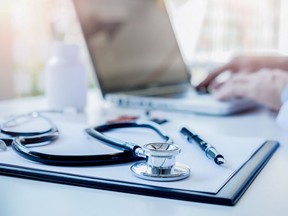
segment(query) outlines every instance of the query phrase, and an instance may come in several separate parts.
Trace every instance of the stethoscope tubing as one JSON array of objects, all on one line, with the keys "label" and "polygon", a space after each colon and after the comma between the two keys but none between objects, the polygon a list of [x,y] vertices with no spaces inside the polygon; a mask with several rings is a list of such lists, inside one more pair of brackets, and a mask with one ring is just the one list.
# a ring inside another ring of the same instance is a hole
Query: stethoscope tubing
[{"label": "stethoscope tubing", "polygon": [[173,143],[172,139],[165,133],[159,125],[153,122],[139,121],[135,121],[133,122],[122,122],[110,124],[106,124],[95,127],[93,127],[85,129],[85,132],[92,137],[101,141],[105,144],[107,145],[107,144],[117,149],[124,151],[129,151],[133,152],[134,155],[137,156],[136,151],[136,149],[142,148],[142,147],[134,143],[130,142],[128,142],[116,139],[112,137],[108,137],[102,133],[105,132],[110,131],[114,129],[127,128],[146,128],[151,129],[157,133],[159,135],[168,143]]},{"label": "stethoscope tubing", "polygon": [[35,151],[31,150],[31,148],[26,146],[30,145],[44,143],[50,143],[55,140],[59,138],[59,132],[57,128],[55,128],[48,134],[44,134],[36,136],[24,137],[26,136],[19,137],[15,137],[11,145],[15,152],[24,158],[36,162],[49,165],[62,166],[95,166],[117,164],[131,162],[136,161],[143,160],[143,158],[137,157],[130,151],[117,152],[112,154],[88,155],[62,155],[48,154]]},{"label": "stethoscope tubing", "polygon": [[[5,138],[0,139],[5,142],[7,146],[11,145],[14,150],[21,156],[26,159],[43,164],[61,166],[93,166],[117,164],[143,160],[147,156],[135,153],[137,149],[141,149],[142,147],[134,143],[120,140],[104,135],[103,133],[111,130],[123,128],[148,128],[154,130],[159,135],[168,143],[173,143],[172,139],[165,133],[159,125],[153,122],[137,121],[106,124],[95,127],[88,128],[85,130],[87,134],[121,151],[111,154],[89,155],[60,155],[50,154],[34,151],[30,148],[36,145],[40,145],[49,144],[59,138],[59,131],[52,121],[38,113],[31,113],[23,117],[42,118],[46,120],[51,124],[51,128],[47,130],[38,132],[16,132],[5,130],[5,127],[1,127],[1,132],[11,137]],[[7,122],[9,123],[13,123],[13,119]]]},{"label": "stethoscope tubing", "polygon": [[118,164],[136,161],[143,160],[143,158],[135,157],[132,152],[126,151],[121,152],[112,154],[94,155],[58,155],[46,154],[34,151],[26,147],[25,146],[25,138],[24,140],[18,137],[13,141],[12,147],[19,155],[26,159],[34,161],[40,163],[49,165],[60,166],[94,166],[107,165]]}]

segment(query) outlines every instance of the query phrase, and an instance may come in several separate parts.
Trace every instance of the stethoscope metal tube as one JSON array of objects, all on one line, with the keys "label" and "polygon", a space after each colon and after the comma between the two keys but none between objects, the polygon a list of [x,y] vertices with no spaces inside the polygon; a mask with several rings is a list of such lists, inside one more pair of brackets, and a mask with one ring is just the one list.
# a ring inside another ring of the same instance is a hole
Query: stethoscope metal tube
[{"label": "stethoscope metal tube", "polygon": [[[32,113],[24,114],[20,115],[12,118],[5,122],[0,124],[0,133],[6,135],[4,136],[0,136],[1,143],[4,147],[5,144],[5,149],[13,144],[15,137],[21,137],[26,138],[26,142],[30,144],[38,144],[48,140],[52,137],[49,136],[55,136],[55,131],[59,132],[57,128],[52,121],[44,116],[37,112],[30,112]],[[49,126],[50,125],[49,129],[41,131],[25,132],[20,132],[9,130],[8,129],[13,127],[16,126],[23,124],[23,122],[28,121],[32,119],[36,119],[37,118],[41,118],[48,122]]]},{"label": "stethoscope metal tube", "polygon": [[[11,138],[11,142],[13,139],[13,137],[24,136],[26,137],[35,136],[46,134],[50,134],[49,133],[54,131],[56,127],[54,123],[49,119],[38,112],[31,112],[31,113],[20,115],[13,118],[5,122],[0,125],[0,132],[4,134],[9,135]],[[31,119],[35,119],[37,118],[41,118],[48,122],[50,124],[50,128],[46,130],[41,131],[25,132],[20,132],[8,130],[8,128],[16,126],[24,123],[22,123],[16,122],[22,120],[27,121]],[[8,141],[8,137],[6,140]]]}]

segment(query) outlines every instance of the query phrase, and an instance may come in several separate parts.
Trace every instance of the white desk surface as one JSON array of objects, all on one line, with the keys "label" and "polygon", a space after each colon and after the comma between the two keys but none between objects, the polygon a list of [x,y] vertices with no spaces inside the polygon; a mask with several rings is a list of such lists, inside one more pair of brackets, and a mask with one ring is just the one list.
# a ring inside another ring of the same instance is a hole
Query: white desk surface
[{"label": "white desk surface", "polygon": [[[192,114],[169,113],[154,111],[159,115],[172,117],[176,117],[181,123],[191,125],[197,125],[198,130],[213,134],[239,136],[255,136],[278,140],[281,142],[281,146],[269,162],[239,201],[234,207],[230,207],[160,198],[94,189],[24,179],[4,176],[0,176],[0,216],[63,215],[75,216],[73,215],[132,215],[136,214],[137,216],[158,215],[172,216],[173,215],[195,215],[199,216],[204,215],[216,216],[235,215],[239,216],[248,215],[265,215],[269,216],[274,215],[287,215],[288,209],[288,138],[285,137],[275,123],[275,114],[263,109],[259,109],[252,111],[227,117],[208,116]],[[113,113],[111,108],[103,106],[95,94],[90,94],[86,113],[76,117],[63,119],[63,121],[76,121],[87,122],[91,124],[103,121],[103,116],[116,116],[119,114],[143,113],[142,111],[136,110],[121,109]],[[45,109],[46,105],[45,99],[40,97],[16,100],[4,101],[0,102],[0,117],[34,110]]]}]

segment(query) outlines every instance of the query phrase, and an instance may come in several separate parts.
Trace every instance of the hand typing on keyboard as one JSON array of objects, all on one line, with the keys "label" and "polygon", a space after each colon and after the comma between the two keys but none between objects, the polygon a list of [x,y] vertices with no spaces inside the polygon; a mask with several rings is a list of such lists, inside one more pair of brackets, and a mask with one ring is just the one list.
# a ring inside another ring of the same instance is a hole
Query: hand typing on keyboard
[{"label": "hand typing on keyboard", "polygon": [[[255,101],[275,111],[279,110],[281,103],[281,96],[286,85],[288,85],[288,57],[284,56],[238,56],[226,64],[212,71],[205,80],[200,83],[197,87],[199,89],[208,88],[208,87],[212,88],[213,95],[219,100],[227,100],[235,98],[247,98]],[[230,78],[225,83],[217,83],[217,77],[225,72],[230,72],[231,74]]]}]

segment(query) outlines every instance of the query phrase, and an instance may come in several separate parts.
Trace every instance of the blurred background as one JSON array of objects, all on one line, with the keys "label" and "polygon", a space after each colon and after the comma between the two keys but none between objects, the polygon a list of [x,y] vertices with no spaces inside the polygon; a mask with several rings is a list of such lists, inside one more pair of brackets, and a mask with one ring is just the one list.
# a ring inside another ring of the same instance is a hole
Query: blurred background
[{"label": "blurred background", "polygon": [[[185,59],[190,66],[196,70],[207,68],[225,61],[237,52],[262,52],[288,54],[288,0],[282,0],[168,0],[169,9],[172,15],[173,22]],[[51,55],[51,45],[53,41],[64,41],[70,43],[76,43],[83,47],[81,58],[85,65],[88,74],[90,88],[95,86],[88,54],[85,50],[84,42],[71,0],[19,0],[15,1],[5,0],[0,0],[0,100],[5,99],[41,95],[44,91],[44,77],[45,65]]]}]

